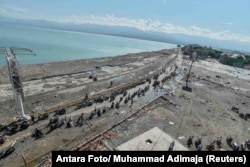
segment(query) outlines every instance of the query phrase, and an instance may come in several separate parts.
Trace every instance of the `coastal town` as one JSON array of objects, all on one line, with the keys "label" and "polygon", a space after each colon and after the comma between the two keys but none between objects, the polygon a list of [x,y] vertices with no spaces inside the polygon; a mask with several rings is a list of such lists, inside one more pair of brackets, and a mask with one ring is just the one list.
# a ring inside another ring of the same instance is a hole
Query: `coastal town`
[{"label": "coastal town", "polygon": [[21,66],[20,71],[24,96],[23,109],[26,120],[20,119],[20,110],[13,97],[7,66],[1,67],[0,72],[1,81],[0,90],[1,101],[0,109],[1,133],[1,143],[0,147],[1,153],[0,165],[13,167],[17,164],[24,166],[49,166],[51,161],[51,151],[56,150],[82,151],[95,150],[104,151],[127,150],[157,150],[180,151],[184,150],[197,151],[250,150],[250,113],[249,109],[250,101],[250,72],[247,65],[243,68],[242,56],[233,56],[236,63],[223,59],[216,58],[217,51],[207,51],[205,55],[200,47],[183,47],[111,57]]}]

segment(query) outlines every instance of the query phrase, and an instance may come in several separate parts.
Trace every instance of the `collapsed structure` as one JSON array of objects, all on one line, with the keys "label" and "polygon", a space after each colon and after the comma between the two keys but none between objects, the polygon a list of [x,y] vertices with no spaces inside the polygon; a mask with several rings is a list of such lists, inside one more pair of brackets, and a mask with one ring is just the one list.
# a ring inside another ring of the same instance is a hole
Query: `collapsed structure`
[{"label": "collapsed structure", "polygon": [[34,55],[30,49],[22,48],[1,48],[1,52],[5,54],[6,60],[9,73],[10,80],[12,87],[15,101],[16,101],[20,114],[22,120],[27,118],[24,112],[23,104],[24,98],[23,88],[21,79],[20,75],[19,66],[19,62],[16,56],[16,54],[30,54]]}]

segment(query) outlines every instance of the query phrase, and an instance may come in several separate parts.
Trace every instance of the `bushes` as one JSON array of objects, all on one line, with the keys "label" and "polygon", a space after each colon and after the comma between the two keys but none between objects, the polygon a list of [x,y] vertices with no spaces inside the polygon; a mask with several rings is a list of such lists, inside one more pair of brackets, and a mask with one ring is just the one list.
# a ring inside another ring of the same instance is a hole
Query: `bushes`
[{"label": "bushes", "polygon": [[232,58],[227,55],[221,55],[220,58],[220,62],[223,64],[230,65],[236,67],[243,67],[244,63],[244,60],[242,59],[238,59]]},{"label": "bushes", "polygon": [[219,59],[222,52],[217,50],[215,50],[210,47],[209,48],[207,47],[199,47],[193,48],[189,46],[186,46],[181,49],[182,50],[184,55],[189,55],[193,52],[197,52],[200,57],[207,58],[210,56],[212,58]]},{"label": "bushes", "polygon": [[227,55],[228,54],[220,55],[224,52],[211,48],[212,47],[202,47],[198,45],[187,45],[181,48],[181,51],[182,49],[184,55],[191,55],[193,51],[194,52],[197,52],[199,59],[213,58],[219,60],[221,63],[237,67],[241,67],[241,68],[245,65],[250,65],[250,55],[245,55],[246,59],[245,61],[243,58],[232,58]]}]

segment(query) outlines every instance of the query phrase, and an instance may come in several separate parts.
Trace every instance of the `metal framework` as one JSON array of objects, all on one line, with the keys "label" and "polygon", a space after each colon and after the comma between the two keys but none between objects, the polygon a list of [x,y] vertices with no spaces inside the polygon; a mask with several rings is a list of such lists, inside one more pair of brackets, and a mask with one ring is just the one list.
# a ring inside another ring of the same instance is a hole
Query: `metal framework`
[{"label": "metal framework", "polygon": [[0,51],[5,54],[10,80],[12,86],[14,97],[15,100],[19,110],[20,110],[20,113],[21,119],[25,119],[26,117],[25,115],[23,106],[24,96],[22,83],[20,75],[19,64],[19,62],[16,56],[17,55],[35,55],[30,49],[24,48],[1,48],[1,50]]},{"label": "metal framework", "polygon": [[196,61],[197,59],[197,52],[193,52],[190,57],[191,61],[191,63],[188,74],[187,75],[186,82],[186,86],[183,86],[183,90],[185,90],[191,92],[192,90],[193,89],[188,86],[188,81],[190,76],[192,65],[195,59]]}]

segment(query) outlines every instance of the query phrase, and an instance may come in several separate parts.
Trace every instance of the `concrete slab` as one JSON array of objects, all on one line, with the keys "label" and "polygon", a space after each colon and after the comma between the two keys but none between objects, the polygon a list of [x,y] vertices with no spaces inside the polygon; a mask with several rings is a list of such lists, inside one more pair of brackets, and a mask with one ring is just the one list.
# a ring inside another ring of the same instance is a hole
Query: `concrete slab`
[{"label": "concrete slab", "polygon": [[172,150],[177,151],[187,151],[188,149],[184,146],[169,135],[161,130],[157,127],[155,127],[134,138],[125,143],[122,144],[116,148],[117,150],[126,151],[136,151],[134,150],[140,151],[145,150],[149,151],[150,150],[154,151],[158,150],[159,151],[168,150],[169,146],[171,142],[175,141],[174,149]]}]

